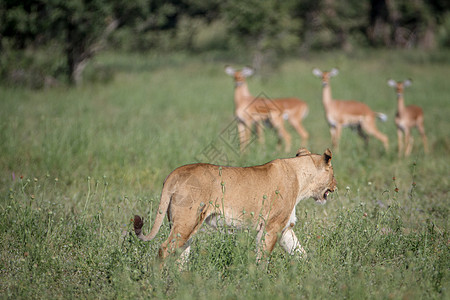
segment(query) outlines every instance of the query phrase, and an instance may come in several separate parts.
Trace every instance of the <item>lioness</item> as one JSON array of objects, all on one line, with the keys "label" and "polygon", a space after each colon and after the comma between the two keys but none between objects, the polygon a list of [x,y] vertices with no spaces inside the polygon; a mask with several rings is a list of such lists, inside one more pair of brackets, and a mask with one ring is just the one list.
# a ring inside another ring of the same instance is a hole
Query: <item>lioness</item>
[{"label": "lioness", "polygon": [[262,253],[270,255],[280,234],[279,244],[290,254],[306,254],[292,229],[296,221],[295,207],[300,200],[312,197],[319,203],[324,204],[329,193],[335,191],[336,183],[331,163],[332,153],[328,148],[323,155],[313,154],[301,147],[294,158],[277,159],[260,166],[244,167],[224,167],[202,163],[186,165],[175,169],[166,179],[163,186],[158,212],[151,232],[146,237],[142,232],[143,220],[136,215],[134,221],[134,230],[140,240],[149,241],[155,237],[161,226],[166,212],[171,228],[169,236],[160,246],[159,257],[164,259],[178,248],[182,247],[181,259],[187,260],[190,249],[190,240],[204,222],[214,227],[221,223],[237,228],[246,226],[257,230],[256,240],[258,247],[257,256],[259,260]]}]

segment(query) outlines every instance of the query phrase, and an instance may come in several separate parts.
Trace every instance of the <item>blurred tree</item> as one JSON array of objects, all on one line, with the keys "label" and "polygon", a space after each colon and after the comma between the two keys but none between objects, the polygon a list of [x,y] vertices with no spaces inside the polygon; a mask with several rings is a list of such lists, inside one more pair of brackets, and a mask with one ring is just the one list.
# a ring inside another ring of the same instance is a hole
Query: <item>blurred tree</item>
[{"label": "blurred tree", "polygon": [[387,0],[371,0],[370,3],[369,21],[369,25],[367,29],[367,36],[371,46],[391,46],[390,32],[389,15],[389,10],[387,6]]},{"label": "blurred tree", "polygon": [[303,27],[299,34],[302,40],[301,47],[301,51],[305,52],[309,51],[317,39],[317,32],[321,29],[322,25],[321,23],[320,12],[322,8],[322,1],[314,0],[306,0],[300,1],[293,7],[293,15],[295,18],[303,20]]},{"label": "blurred tree", "polygon": [[111,40],[115,47],[119,47],[125,50],[140,51],[147,51],[151,49],[157,49],[161,51],[166,51],[184,49],[193,49],[193,40],[200,29],[221,18],[221,9],[222,1],[218,0],[151,0],[148,4],[149,8],[144,19],[133,26],[122,27],[115,36]]},{"label": "blurred tree", "polygon": [[235,0],[229,0],[223,7],[224,14],[230,25],[230,33],[236,37],[236,39],[244,43],[246,47],[253,50],[253,67],[258,70],[267,61],[272,52],[277,56],[282,53],[293,49],[299,46],[300,42],[298,34],[301,28],[301,20],[295,18],[291,15],[293,7],[296,1],[264,0],[251,0],[247,1]]},{"label": "blurred tree", "polygon": [[406,0],[396,0],[398,1],[387,0],[387,6],[389,13],[389,20],[392,27],[392,32],[391,37],[394,47],[411,48],[417,45],[423,33],[422,28],[427,27],[433,22],[433,18],[430,14],[429,5],[427,5],[421,0],[410,1]]},{"label": "blurred tree", "polygon": [[367,18],[369,7],[367,1],[351,0],[342,1],[332,0],[305,0],[298,3],[296,10],[296,15],[305,20],[305,27],[302,33],[304,43],[302,46],[303,50],[308,50],[311,48],[340,48],[349,51],[357,44],[363,44],[363,40],[364,30],[367,26]]},{"label": "blurred tree", "polygon": [[138,19],[142,20],[145,17],[149,7],[146,0],[125,1],[115,0],[111,1],[105,0],[49,0],[46,7],[50,28],[49,32],[60,42],[65,44],[65,48],[69,78],[72,83],[79,84],[82,79],[82,73],[88,61],[105,47],[106,42],[109,36],[120,26],[133,24]]},{"label": "blurred tree", "polygon": [[[450,44],[450,0],[371,0],[367,1],[353,0],[225,0],[136,0],[132,1],[110,0],[1,0],[0,8],[0,76],[4,78],[7,73],[24,74],[15,70],[31,64],[30,73],[40,74],[43,65],[58,61],[46,70],[50,75],[64,73],[72,84],[80,84],[86,64],[111,41],[116,48],[145,51],[156,49],[161,51],[180,50],[202,51],[201,45],[215,45],[235,52],[252,54],[253,66],[257,69],[276,63],[281,54],[291,54],[300,49],[306,51],[313,49],[342,49],[350,51],[353,47],[418,47],[429,49]],[[213,39],[216,32],[221,38]]]},{"label": "blurred tree", "polygon": [[104,48],[107,39],[119,26],[132,23],[138,18],[145,16],[148,8],[147,0],[124,1],[116,0],[111,1],[105,0],[28,0],[22,1],[4,0],[0,6],[0,15],[4,21],[0,26],[1,48],[9,47],[14,51],[25,50],[30,47],[37,47],[52,43],[59,45],[65,51],[67,73],[70,83],[79,84],[82,80],[82,73],[88,61]]},{"label": "blurred tree", "polygon": [[432,49],[437,47],[436,35],[439,26],[445,26],[445,17],[448,13],[450,9],[450,2],[443,0],[434,0],[430,1],[418,0],[411,1],[407,0],[371,0],[370,3],[369,25],[367,33],[368,40],[372,46],[382,46],[408,48],[415,47],[420,47],[426,49]]},{"label": "blurred tree", "polygon": [[367,16],[369,7],[367,1],[353,0],[342,1],[334,0],[325,0],[324,13],[324,19],[322,23],[334,33],[334,45],[346,51],[350,51],[357,43],[356,41],[367,26]]}]

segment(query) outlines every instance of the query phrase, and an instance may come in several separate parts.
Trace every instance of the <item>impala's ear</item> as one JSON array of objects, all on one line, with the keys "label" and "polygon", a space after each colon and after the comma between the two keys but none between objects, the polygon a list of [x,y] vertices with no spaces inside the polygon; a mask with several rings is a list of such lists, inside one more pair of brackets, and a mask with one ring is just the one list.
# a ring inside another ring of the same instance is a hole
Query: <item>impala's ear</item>
[{"label": "impala's ear", "polygon": [[327,166],[331,166],[331,161],[332,155],[331,150],[327,148],[323,155],[323,158],[324,162]]},{"label": "impala's ear", "polygon": [[236,71],[235,69],[230,66],[226,66],[225,68],[225,72],[227,75],[234,76]]},{"label": "impala's ear", "polygon": [[412,80],[410,79],[406,79],[405,81],[404,79],[403,85],[404,83],[404,87],[408,87],[412,85]]},{"label": "impala's ear", "polygon": [[299,148],[297,151],[296,157],[302,156],[309,155],[312,153],[305,148]]},{"label": "impala's ear", "polygon": [[392,87],[396,87],[397,84],[395,80],[391,79],[390,78],[387,82],[388,86]]},{"label": "impala's ear", "polygon": [[330,70],[329,74],[332,78],[333,77],[339,74],[339,73],[338,69],[334,68]]},{"label": "impala's ear", "polygon": [[254,74],[254,70],[252,68],[248,67],[244,67],[241,72],[241,73],[244,77],[248,77]]},{"label": "impala's ear", "polygon": [[317,76],[318,77],[322,77],[323,72],[319,69],[318,68],[314,68],[312,71],[313,75]]}]

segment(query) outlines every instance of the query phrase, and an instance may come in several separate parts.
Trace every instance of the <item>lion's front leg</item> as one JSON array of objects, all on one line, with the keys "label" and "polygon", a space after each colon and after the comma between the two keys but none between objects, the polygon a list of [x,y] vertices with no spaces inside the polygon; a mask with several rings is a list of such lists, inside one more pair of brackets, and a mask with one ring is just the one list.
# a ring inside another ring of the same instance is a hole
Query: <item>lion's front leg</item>
[{"label": "lion's front leg", "polygon": [[179,267],[179,270],[182,271],[185,269],[187,264],[189,260],[190,251],[192,239],[189,239],[183,247],[181,247],[182,252],[180,256],[177,260],[177,263]]},{"label": "lion's front leg", "polygon": [[306,257],[306,252],[301,245],[298,240],[292,228],[293,227],[287,227],[283,232],[281,237],[279,241],[279,243],[284,250],[288,253],[292,255],[297,254],[301,256],[302,257]]},{"label": "lion's front leg", "polygon": [[266,260],[273,250],[274,246],[276,245],[277,239],[277,233],[280,229],[274,228],[267,229],[264,222],[261,222],[258,226],[256,241],[257,243],[257,263],[266,262],[269,260]]}]

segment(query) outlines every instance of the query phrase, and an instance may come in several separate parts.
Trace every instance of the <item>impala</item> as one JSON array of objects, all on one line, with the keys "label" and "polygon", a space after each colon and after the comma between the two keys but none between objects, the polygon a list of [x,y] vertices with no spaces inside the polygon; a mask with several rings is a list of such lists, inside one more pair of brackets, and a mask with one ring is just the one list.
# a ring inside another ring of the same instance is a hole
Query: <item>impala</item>
[{"label": "impala", "polygon": [[[405,145],[405,150],[404,155],[406,156],[410,155],[413,144],[413,138],[411,134],[411,129],[416,126],[421,135],[424,146],[425,153],[428,153],[428,146],[424,126],[424,116],[422,108],[414,105],[405,106],[404,99],[404,88],[411,85],[412,81],[408,79],[403,81],[397,82],[393,79],[388,80],[388,85],[395,88],[397,95],[397,111],[395,121],[397,127],[398,147],[398,153],[399,157],[403,155],[403,145]],[[404,136],[404,144],[403,141],[403,134]]]},{"label": "impala", "polygon": [[308,115],[308,105],[303,101],[296,98],[281,98],[272,100],[263,98],[255,98],[249,91],[246,78],[254,74],[253,68],[245,67],[239,71],[227,65],[224,72],[234,78],[235,84],[234,100],[235,104],[235,115],[238,120],[238,128],[241,152],[243,151],[249,142],[252,126],[256,123],[257,134],[261,143],[264,142],[263,128],[262,123],[267,120],[271,123],[278,133],[279,138],[284,140],[285,144],[285,151],[289,152],[291,145],[291,137],[284,127],[284,121],[286,118],[302,138],[306,145],[309,135],[303,126],[301,121]]},{"label": "impala", "polygon": [[330,127],[330,132],[332,140],[333,146],[336,150],[338,149],[342,128],[347,126],[356,127],[360,136],[364,139],[364,140],[367,145],[368,139],[367,134],[372,135],[383,143],[385,150],[388,150],[388,137],[379,131],[376,126],[376,117],[380,118],[383,122],[387,119],[386,115],[372,111],[366,104],[357,101],[349,100],[345,101],[341,100],[333,100],[330,85],[330,78],[338,74],[338,70],[333,68],[330,72],[323,72],[316,68],[312,71],[314,75],[322,79],[323,90],[322,93],[322,100],[325,110],[326,118]]}]

